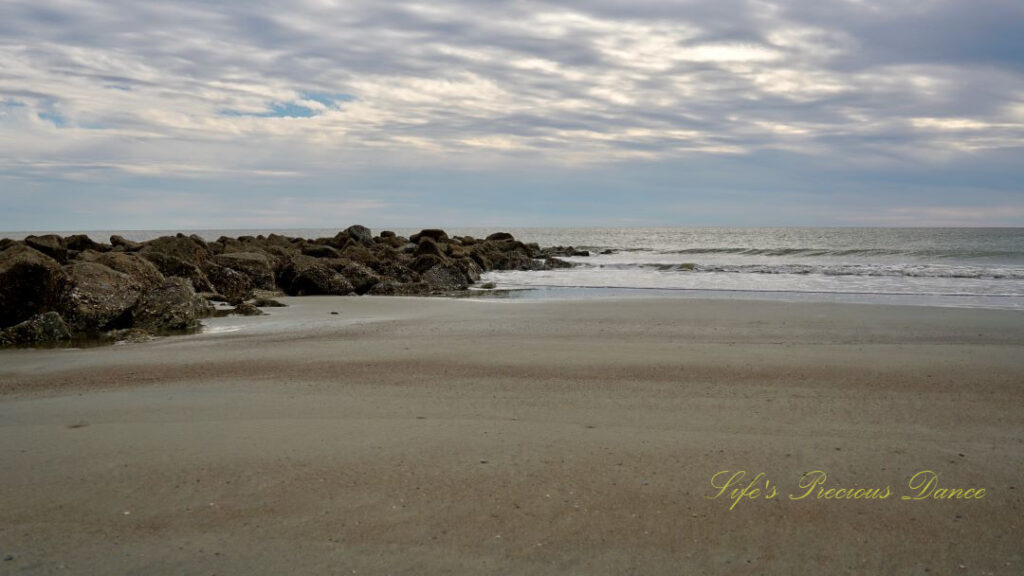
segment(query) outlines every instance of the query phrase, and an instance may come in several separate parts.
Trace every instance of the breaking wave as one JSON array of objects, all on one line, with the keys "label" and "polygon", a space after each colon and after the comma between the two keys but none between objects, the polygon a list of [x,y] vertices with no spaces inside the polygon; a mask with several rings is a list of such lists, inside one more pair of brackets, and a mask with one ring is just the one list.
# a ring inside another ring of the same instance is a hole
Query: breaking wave
[{"label": "breaking wave", "polygon": [[593,264],[582,262],[576,262],[578,267],[612,270],[624,270],[637,269],[667,272],[695,273],[710,272],[747,274],[853,276],[879,277],[946,278],[1024,280],[1024,268],[1007,268],[913,264],[796,264],[792,263],[776,264],[710,264],[688,263],[621,263]]}]

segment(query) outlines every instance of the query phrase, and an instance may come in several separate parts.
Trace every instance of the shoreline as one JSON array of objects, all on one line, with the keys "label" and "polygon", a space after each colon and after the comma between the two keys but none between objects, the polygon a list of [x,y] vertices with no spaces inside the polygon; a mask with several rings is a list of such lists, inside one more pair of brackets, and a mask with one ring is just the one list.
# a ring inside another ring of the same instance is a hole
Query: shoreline
[{"label": "shoreline", "polygon": [[[1015,311],[1024,310],[1020,305],[985,303],[978,303],[979,296],[972,294],[940,293],[897,293],[779,290],[682,288],[636,287],[611,287],[539,285],[523,285],[510,288],[506,285],[487,290],[470,287],[467,294],[459,294],[454,297],[462,297],[536,301],[553,300],[562,301],[583,300],[637,299],[652,298],[656,299],[729,300],[768,302],[855,304],[865,305],[979,309]],[[1020,296],[1013,294],[1001,295],[988,295],[984,297],[992,302],[1020,300]]]}]

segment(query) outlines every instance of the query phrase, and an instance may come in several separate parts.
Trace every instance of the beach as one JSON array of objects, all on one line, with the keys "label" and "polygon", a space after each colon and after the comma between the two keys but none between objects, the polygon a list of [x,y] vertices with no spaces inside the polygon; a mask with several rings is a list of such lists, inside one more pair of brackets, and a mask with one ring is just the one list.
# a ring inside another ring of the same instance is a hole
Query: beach
[{"label": "beach", "polygon": [[[672,298],[596,299],[573,301],[313,296],[287,299],[263,316],[205,319],[206,332],[101,348],[0,350],[0,573],[593,574],[1012,574],[1024,572],[1024,484],[1024,313],[1001,310]],[[828,474],[823,489],[889,488],[889,498],[827,498],[817,491],[802,498],[801,477],[814,470]],[[934,471],[940,488],[985,489],[980,498],[902,500],[921,495],[907,484],[920,471]],[[741,471],[762,490],[733,500],[729,489],[717,498],[712,481]]]}]

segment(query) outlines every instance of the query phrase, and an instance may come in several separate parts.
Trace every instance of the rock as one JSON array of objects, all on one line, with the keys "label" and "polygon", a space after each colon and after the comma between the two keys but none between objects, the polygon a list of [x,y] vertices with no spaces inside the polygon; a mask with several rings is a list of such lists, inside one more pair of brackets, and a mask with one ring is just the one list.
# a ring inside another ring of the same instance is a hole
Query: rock
[{"label": "rock", "polygon": [[308,295],[344,295],[352,293],[355,289],[352,285],[343,275],[329,267],[327,264],[308,256],[295,256],[283,268],[279,277],[279,284],[286,294],[293,296]]},{"label": "rock", "polygon": [[395,232],[386,230],[380,232],[379,237],[382,238],[394,238],[397,236]]},{"label": "rock", "polygon": [[376,255],[364,245],[352,243],[342,251],[342,257],[365,265],[368,265],[377,259]]},{"label": "rock", "polygon": [[334,237],[328,238],[319,238],[307,241],[308,243],[313,244],[327,245],[335,248],[341,250],[351,245],[357,244],[348,234],[347,232],[342,231],[337,233]]},{"label": "rock", "polygon": [[64,241],[68,250],[72,250],[82,252],[89,250],[100,252],[107,252],[112,249],[110,245],[98,243],[92,240],[89,236],[82,234],[68,236]]},{"label": "rock", "polygon": [[142,253],[161,253],[200,267],[210,259],[211,254],[205,243],[197,237],[191,238],[180,235],[174,236],[165,236],[143,243]]},{"label": "rock", "polygon": [[346,229],[345,231],[351,239],[361,244],[368,246],[373,244],[373,235],[370,229],[361,225],[353,225]]},{"label": "rock", "polygon": [[224,295],[213,292],[197,292],[197,296],[198,296],[210,302],[216,302],[227,303],[229,299]]},{"label": "rock", "polygon": [[373,270],[380,276],[382,281],[390,280],[402,283],[409,283],[421,281],[418,273],[407,266],[403,265],[398,259],[397,255],[393,256],[380,258],[376,261],[369,264],[369,267]]},{"label": "rock", "polygon": [[357,294],[364,294],[370,290],[373,286],[381,281],[380,276],[373,270],[368,267],[356,262],[347,261],[343,261],[331,267],[336,271],[342,274],[353,286]]},{"label": "rock", "polygon": [[301,248],[301,254],[317,258],[341,258],[341,252],[336,249],[328,245],[312,244],[304,244]]},{"label": "rock", "polygon": [[199,267],[170,255],[154,252],[139,254],[153,264],[166,277],[179,277],[188,279],[192,284],[194,289],[198,292],[215,292],[214,288],[205,274]]},{"label": "rock", "polygon": [[417,256],[430,255],[439,257],[443,257],[443,252],[437,243],[431,237],[423,237],[418,240],[418,245],[414,254]]},{"label": "rock", "polygon": [[571,246],[557,246],[555,247],[550,247],[539,251],[539,255],[546,257],[585,257],[590,256],[590,252],[585,250],[578,250]]},{"label": "rock", "polygon": [[132,252],[140,250],[143,246],[141,243],[135,242],[127,239],[119,235],[112,235],[110,238],[110,242],[113,247],[123,249],[123,251]]},{"label": "rock", "polygon": [[469,248],[471,257],[485,270],[530,270],[535,268],[532,258],[523,244],[510,239],[504,239],[495,241],[489,240],[482,243],[477,243]]},{"label": "rock", "polygon": [[384,281],[375,285],[368,293],[368,295],[387,296],[409,296],[422,295],[430,293],[431,288],[426,282],[402,283],[391,281]]},{"label": "rock", "polygon": [[158,287],[143,294],[133,309],[133,327],[153,333],[190,331],[199,328],[199,318],[208,315],[205,309],[209,304],[197,297],[190,282],[184,278],[173,277],[167,279]]},{"label": "rock", "polygon": [[249,316],[264,315],[263,311],[253,304],[242,302],[235,306],[229,313],[237,315]]},{"label": "rock", "polygon": [[65,267],[65,271],[70,280],[71,284],[64,307],[64,316],[74,332],[92,334],[107,330],[130,327],[132,323],[132,310],[142,293],[142,284],[130,276],[94,262],[77,261]]},{"label": "rock", "polygon": [[193,307],[196,312],[197,318],[205,318],[213,316],[216,310],[216,309],[212,301],[206,298],[199,293],[195,293],[193,300]]},{"label": "rock", "polygon": [[253,287],[258,289],[271,290],[276,288],[274,276],[270,260],[262,254],[251,252],[232,252],[213,256],[212,261],[218,264],[245,274],[252,280]]},{"label": "rock", "polygon": [[452,263],[460,269],[466,277],[469,283],[472,284],[480,280],[480,276],[483,271],[479,265],[476,262],[469,258],[463,258],[461,259],[452,260]]},{"label": "rock", "polygon": [[443,259],[438,256],[432,255],[420,255],[408,266],[413,270],[421,274],[434,267],[442,263]]},{"label": "rock", "polygon": [[165,277],[153,263],[137,254],[121,252],[109,252],[99,253],[91,250],[82,253],[78,260],[99,263],[112,269],[129,275],[139,282],[143,289],[148,290],[156,288],[163,284]]},{"label": "rock", "polygon": [[519,251],[500,252],[492,257],[493,270],[530,270],[535,268],[533,260],[529,255]]},{"label": "rock", "polygon": [[16,243],[0,253],[0,327],[10,326],[24,321],[37,314],[61,309],[68,281],[66,274],[57,261],[34,249],[20,243]]},{"label": "rock", "polygon": [[414,249],[415,246],[407,241],[407,239],[397,236],[382,236],[377,239],[377,244],[396,249],[400,249],[407,245],[413,246]]},{"label": "rock", "polygon": [[55,343],[68,340],[72,337],[69,328],[58,312],[50,311],[45,313],[36,315],[23,322],[0,331],[0,346],[25,346]]},{"label": "rock", "polygon": [[110,331],[105,334],[105,338],[113,341],[116,343],[140,343],[149,341],[155,338],[143,329],[129,328],[127,329],[119,329]]},{"label": "rock", "polygon": [[469,251],[464,247],[458,244],[452,243],[441,245],[446,256],[458,259],[468,257]]},{"label": "rock", "polygon": [[241,252],[246,251],[246,245],[238,239],[224,236],[220,236],[215,242],[206,245],[213,252],[220,254],[227,252]]},{"label": "rock", "polygon": [[462,269],[456,263],[450,262],[439,264],[423,273],[422,276],[423,281],[433,289],[447,291],[467,289],[469,283],[468,278]]},{"label": "rock", "polygon": [[558,258],[553,257],[549,257],[544,259],[543,268],[541,269],[547,270],[560,269],[571,268],[575,266],[571,263],[567,262]]},{"label": "rock", "polygon": [[413,244],[418,244],[422,238],[429,238],[435,242],[438,243],[446,242],[449,238],[447,234],[444,230],[436,229],[425,229],[420,232],[412,235],[409,239]]},{"label": "rock", "polygon": [[505,232],[498,232],[490,235],[486,237],[486,241],[499,241],[514,240],[514,236],[512,234]]},{"label": "rock", "polygon": [[276,300],[268,298],[257,298],[252,301],[252,303],[254,306],[262,308],[265,307],[286,307],[286,305]]},{"label": "rock", "polygon": [[470,254],[471,259],[475,262],[480,266],[482,270],[487,271],[493,270],[493,264],[490,259],[484,252],[480,251],[473,250]]},{"label": "rock", "polygon": [[482,284],[478,287],[485,290],[492,290],[496,288],[496,284],[492,282],[488,282],[483,284]]},{"label": "rock", "polygon": [[269,246],[290,247],[300,239],[289,237],[274,233],[270,233],[266,239],[266,244]]},{"label": "rock", "polygon": [[271,263],[276,273],[284,263],[290,258],[301,253],[298,246],[291,246],[268,245],[259,252],[266,256]]},{"label": "rock", "polygon": [[248,275],[231,268],[210,261],[204,268],[204,273],[216,292],[225,296],[229,302],[234,304],[251,298],[254,286],[252,278]]},{"label": "rock", "polygon": [[26,245],[54,259],[61,264],[67,263],[67,247],[63,239],[59,235],[53,234],[48,234],[41,236],[27,236],[24,241]]}]

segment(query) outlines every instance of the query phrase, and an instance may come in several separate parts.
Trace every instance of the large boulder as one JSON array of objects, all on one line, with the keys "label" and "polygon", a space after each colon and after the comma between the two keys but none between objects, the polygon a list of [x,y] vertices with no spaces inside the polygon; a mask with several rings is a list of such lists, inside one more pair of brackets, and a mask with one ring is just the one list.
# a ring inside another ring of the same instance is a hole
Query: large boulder
[{"label": "large boulder", "polygon": [[343,258],[361,263],[362,264],[369,265],[378,258],[375,253],[365,246],[361,244],[352,243],[343,250],[341,252]]},{"label": "large boulder", "polygon": [[302,245],[300,249],[301,254],[317,258],[338,258],[341,256],[341,252],[331,246],[323,244],[316,244],[308,243]]},{"label": "large boulder", "polygon": [[522,244],[513,240],[503,239],[501,240],[489,240],[485,242],[476,244],[470,247],[470,255],[484,270],[530,270],[535,268],[534,262],[527,248]]},{"label": "large boulder", "polygon": [[384,236],[383,234],[374,241],[379,245],[386,246],[393,248],[402,248],[408,244],[410,244],[408,240],[402,237],[395,235],[392,231],[391,236]]},{"label": "large boulder", "polygon": [[461,290],[466,289],[470,283],[466,274],[458,264],[453,262],[444,262],[428,270],[422,274],[422,280],[433,289],[446,291]]},{"label": "large boulder", "polygon": [[424,282],[402,283],[391,281],[384,281],[373,286],[367,294],[377,296],[413,296],[429,294],[431,291],[431,286]]},{"label": "large boulder", "polygon": [[586,250],[579,250],[572,246],[555,246],[540,250],[540,255],[546,257],[586,257],[590,256],[590,252]]},{"label": "large boulder", "polygon": [[252,278],[246,274],[214,262],[209,262],[204,269],[205,274],[214,290],[228,299],[229,303],[236,304],[252,297],[254,286]]},{"label": "large boulder", "polygon": [[442,263],[443,259],[441,257],[434,255],[427,254],[425,255],[421,255],[417,257],[409,264],[409,268],[421,274],[434,267]]},{"label": "large boulder", "polygon": [[460,245],[452,242],[440,246],[447,257],[454,258],[461,258],[468,257],[469,253],[468,249]]},{"label": "large boulder", "polygon": [[186,237],[180,234],[176,236],[166,236],[145,242],[141,250],[145,253],[159,253],[172,256],[178,259],[200,267],[210,259],[211,254],[205,243],[199,237]]},{"label": "large boulder", "polygon": [[60,314],[54,311],[35,315],[23,322],[0,331],[0,346],[25,346],[54,343],[69,340],[71,336],[70,330]]},{"label": "large boulder", "polygon": [[190,280],[196,292],[213,292],[214,288],[205,274],[198,266],[166,254],[155,252],[144,252],[140,255],[151,262],[166,277],[181,277]]},{"label": "large boulder", "polygon": [[246,302],[242,302],[235,306],[229,313],[230,314],[246,316],[253,316],[262,315],[265,313],[260,308],[253,304]]},{"label": "large boulder", "polygon": [[487,255],[485,251],[472,249],[470,253],[470,257],[483,271],[490,271],[494,269],[493,263]]},{"label": "large boulder", "polygon": [[440,229],[425,229],[420,232],[412,235],[409,239],[413,244],[418,244],[422,238],[429,238],[438,243],[446,242],[449,238],[446,232]]},{"label": "large boulder", "polygon": [[294,257],[285,264],[279,277],[279,283],[282,290],[287,294],[292,296],[311,295],[346,295],[355,291],[355,287],[345,276],[333,269],[326,263],[315,258],[300,255]]},{"label": "large boulder", "polygon": [[122,251],[133,252],[140,250],[143,246],[141,243],[129,240],[119,235],[112,235],[110,238],[110,242],[114,249],[117,249]]},{"label": "large boulder", "polygon": [[37,314],[60,308],[67,284],[67,276],[57,261],[23,244],[15,244],[0,253],[0,327],[10,326],[24,321]]},{"label": "large boulder", "polygon": [[380,276],[372,269],[360,263],[343,260],[330,266],[336,271],[342,274],[352,285],[357,294],[364,294],[369,291],[372,287],[381,281]]},{"label": "large boulder", "polygon": [[443,252],[435,240],[429,237],[423,237],[418,240],[418,245],[415,251],[415,256],[431,255],[441,257],[443,257]]},{"label": "large boulder", "polygon": [[273,270],[270,259],[263,254],[252,252],[230,252],[211,257],[213,262],[220,265],[245,274],[251,279],[254,288],[268,290],[276,289]]},{"label": "large boulder", "polygon": [[207,314],[203,299],[198,299],[190,281],[175,277],[166,279],[160,286],[145,293],[139,300],[133,310],[133,327],[152,333],[190,331],[199,328],[199,319]]},{"label": "large boulder", "polygon": [[480,280],[483,270],[476,262],[469,258],[462,258],[460,259],[454,259],[450,261],[451,264],[459,268],[467,278],[469,284],[473,284]]},{"label": "large boulder", "polygon": [[373,270],[381,277],[382,281],[389,280],[405,283],[418,282],[420,278],[418,273],[407,266],[400,260],[397,255],[391,255],[393,256],[380,258],[368,266]]},{"label": "large boulder", "polygon": [[148,290],[156,288],[164,282],[165,277],[155,265],[145,258],[137,254],[122,252],[105,252],[101,253],[90,250],[79,255],[79,260],[99,263],[112,269],[129,275],[139,282],[143,289]]},{"label": "large boulder", "polygon": [[105,252],[110,250],[112,246],[93,241],[88,235],[82,234],[67,236],[65,242],[66,246],[69,251],[83,252],[87,250],[91,250],[99,252]]},{"label": "large boulder", "polygon": [[486,238],[487,241],[499,241],[514,240],[514,236],[512,234],[505,232],[499,232],[488,235]]},{"label": "large boulder", "polygon": [[542,267],[543,270],[549,270],[570,268],[574,267],[574,264],[558,258],[554,257],[548,257],[544,259]]},{"label": "large boulder", "polygon": [[48,235],[37,236],[29,235],[24,240],[26,245],[54,259],[64,265],[67,261],[67,247],[64,240],[61,236],[54,234],[46,234]]},{"label": "large boulder", "polygon": [[95,262],[77,261],[64,268],[72,285],[64,305],[64,316],[74,331],[91,334],[106,330],[131,327],[132,322],[132,310],[144,290],[141,283],[130,276]]},{"label": "large boulder", "polygon": [[352,240],[361,244],[368,245],[373,245],[373,235],[370,229],[361,225],[353,225],[346,229],[345,231]]}]

